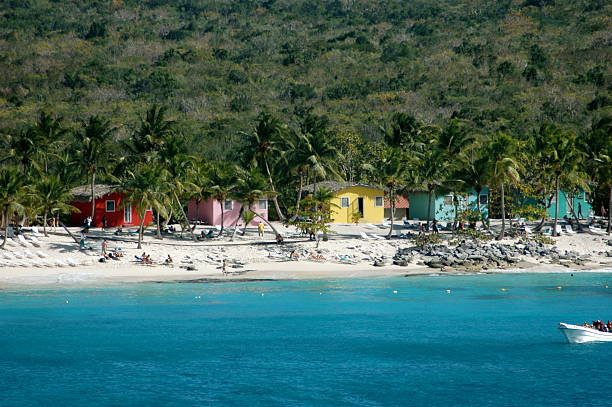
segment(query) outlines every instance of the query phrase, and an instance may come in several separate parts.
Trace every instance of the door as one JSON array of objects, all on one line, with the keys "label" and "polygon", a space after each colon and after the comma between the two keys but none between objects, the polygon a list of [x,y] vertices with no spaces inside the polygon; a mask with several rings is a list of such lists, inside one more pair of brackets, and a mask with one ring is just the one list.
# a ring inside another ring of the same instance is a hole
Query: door
[{"label": "door", "polygon": [[126,204],[126,206],[124,208],[124,223],[129,224],[133,223],[132,222],[132,208],[131,204]]},{"label": "door", "polygon": [[364,199],[363,197],[359,197],[357,201],[358,201],[358,210],[361,214],[362,219],[363,218],[365,217],[364,210]]}]

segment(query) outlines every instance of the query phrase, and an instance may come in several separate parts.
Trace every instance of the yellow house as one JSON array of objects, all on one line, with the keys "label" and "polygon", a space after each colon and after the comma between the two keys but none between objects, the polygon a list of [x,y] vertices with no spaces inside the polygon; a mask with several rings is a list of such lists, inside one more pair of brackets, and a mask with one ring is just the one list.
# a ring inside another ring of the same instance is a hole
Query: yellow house
[{"label": "yellow house", "polygon": [[[354,214],[360,213],[360,222],[375,223],[381,223],[384,219],[384,190],[376,186],[363,184],[333,181],[325,181],[316,184],[317,189],[321,188],[325,188],[331,191],[335,195],[331,202],[336,206],[332,206],[332,217],[334,223],[354,223]],[[314,188],[314,183],[305,187],[305,191],[313,192]]]}]

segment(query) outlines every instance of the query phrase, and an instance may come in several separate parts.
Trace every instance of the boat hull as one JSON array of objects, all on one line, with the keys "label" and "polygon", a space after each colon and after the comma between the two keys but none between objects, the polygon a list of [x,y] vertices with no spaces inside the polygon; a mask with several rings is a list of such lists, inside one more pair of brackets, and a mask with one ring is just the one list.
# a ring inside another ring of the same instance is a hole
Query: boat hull
[{"label": "boat hull", "polygon": [[560,323],[559,328],[566,338],[569,343],[577,343],[600,342],[612,342],[612,333],[603,332],[590,328],[564,323]]}]

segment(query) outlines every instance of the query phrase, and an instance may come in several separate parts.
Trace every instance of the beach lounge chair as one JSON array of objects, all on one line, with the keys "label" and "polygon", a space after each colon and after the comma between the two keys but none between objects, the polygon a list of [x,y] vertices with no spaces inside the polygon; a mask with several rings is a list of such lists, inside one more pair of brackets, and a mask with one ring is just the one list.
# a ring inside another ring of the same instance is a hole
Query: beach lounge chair
[{"label": "beach lounge chair", "polygon": [[32,235],[36,236],[37,237],[43,237],[44,235],[40,233],[38,227],[36,226],[32,226],[31,229]]},{"label": "beach lounge chair", "polygon": [[36,250],[36,253],[38,257],[43,258],[48,258],[48,255],[40,250]]},{"label": "beach lounge chair", "polygon": [[27,238],[28,238],[30,243],[36,247],[40,247],[41,242],[40,241],[36,236],[32,235],[28,235]]},{"label": "beach lounge chair", "polygon": [[19,242],[18,244],[13,238],[9,237],[7,237],[7,242],[10,246],[17,247],[19,246]]},{"label": "beach lounge chair", "polygon": [[361,232],[360,235],[362,239],[367,240],[371,240],[374,238],[372,238],[365,233],[366,232]]},{"label": "beach lounge chair", "polygon": [[372,234],[369,235],[373,237],[372,238],[379,240],[385,240],[385,238],[377,234],[370,233]]},{"label": "beach lounge chair", "polygon": [[62,261],[58,259],[54,259],[53,261],[55,264],[56,265],[62,267],[66,267],[69,265],[67,264]]},{"label": "beach lounge chair", "polygon": [[589,231],[592,233],[601,235],[607,233],[603,230],[594,226],[589,226]]},{"label": "beach lounge chair", "polygon": [[80,265],[82,264],[69,257],[68,257],[65,259],[68,264],[69,265],[75,267]]},{"label": "beach lounge chair", "polygon": [[23,253],[29,258],[32,259],[36,259],[36,255],[34,253],[27,249],[24,249]]},{"label": "beach lounge chair", "polygon": [[527,226],[523,226],[524,231],[526,235],[534,234],[533,233],[533,232],[531,228],[532,227]]},{"label": "beach lounge chair", "polygon": [[556,230],[556,235],[560,236],[564,234],[562,228],[562,226],[560,225],[556,225],[555,232]]},{"label": "beach lounge chair", "polygon": [[548,226],[547,226],[543,228],[542,233],[542,234],[547,235],[551,235],[552,231],[552,227]]},{"label": "beach lounge chair", "polygon": [[20,244],[24,247],[33,247],[33,245],[25,239],[23,235],[19,234],[21,235],[18,235],[18,240],[19,244]]},{"label": "beach lounge chair", "polygon": [[566,233],[569,234],[576,234],[576,233],[573,229],[571,225],[567,224],[569,225],[565,225]]}]

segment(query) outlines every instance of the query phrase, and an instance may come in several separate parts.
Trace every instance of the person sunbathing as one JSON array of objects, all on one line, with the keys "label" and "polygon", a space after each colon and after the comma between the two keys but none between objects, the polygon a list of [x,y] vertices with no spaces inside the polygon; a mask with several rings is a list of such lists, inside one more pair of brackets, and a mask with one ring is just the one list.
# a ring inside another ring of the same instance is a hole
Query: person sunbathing
[{"label": "person sunbathing", "polygon": [[168,256],[164,262],[166,265],[170,265],[173,264],[173,260],[169,254],[168,255]]},{"label": "person sunbathing", "polygon": [[290,259],[294,261],[298,261],[299,260],[299,256],[296,250],[293,250],[290,255]]}]

